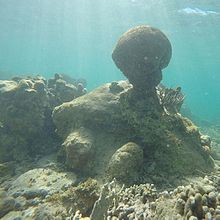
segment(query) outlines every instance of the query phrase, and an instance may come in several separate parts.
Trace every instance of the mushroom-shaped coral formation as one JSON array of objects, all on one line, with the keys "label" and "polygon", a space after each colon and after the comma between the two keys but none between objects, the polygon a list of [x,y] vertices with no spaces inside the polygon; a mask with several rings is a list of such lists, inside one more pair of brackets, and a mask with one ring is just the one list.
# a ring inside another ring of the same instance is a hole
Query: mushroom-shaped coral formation
[{"label": "mushroom-shaped coral formation", "polygon": [[214,164],[208,152],[202,148],[199,130],[192,122],[177,113],[182,103],[184,97],[181,93],[180,87],[175,90],[166,90],[166,88],[156,88],[161,79],[161,70],[167,66],[171,57],[171,46],[169,41],[166,37],[160,30],[146,26],[140,26],[130,30],[122,36],[113,52],[113,58],[116,64],[128,78],[132,85],[127,81],[112,82],[104,85],[85,95],[56,107],[55,108],[52,115],[54,123],[57,129],[57,134],[62,138],[66,163],[70,168],[79,170],[82,175],[95,176],[110,180],[115,177],[120,183],[130,184],[149,181],[159,184],[164,184],[169,176],[168,184],[174,180],[176,176],[183,175],[193,174],[198,171],[208,171],[213,169]]},{"label": "mushroom-shaped coral formation", "polygon": [[145,91],[150,90],[159,84],[162,79],[162,75],[161,70],[167,66],[171,58],[172,52],[171,44],[165,35],[158,29],[148,26],[143,25],[131,29],[122,35],[112,53],[112,57],[116,65],[123,73],[129,80],[131,84],[133,84],[134,88]]}]

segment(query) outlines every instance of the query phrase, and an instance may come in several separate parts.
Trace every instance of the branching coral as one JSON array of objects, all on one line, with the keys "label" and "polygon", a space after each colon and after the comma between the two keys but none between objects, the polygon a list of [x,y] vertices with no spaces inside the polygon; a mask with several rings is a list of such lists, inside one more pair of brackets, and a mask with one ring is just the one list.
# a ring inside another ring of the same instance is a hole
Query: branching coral
[{"label": "branching coral", "polygon": [[181,91],[181,87],[178,87],[175,89],[165,87],[163,84],[159,84],[157,87],[157,91],[160,101],[161,105],[163,106],[165,111],[171,113],[175,113],[179,112],[184,101],[185,97]]},{"label": "branching coral", "polygon": [[123,191],[124,187],[123,185],[122,188],[118,190],[115,179],[113,181],[104,185],[103,185],[99,198],[95,203],[91,214],[90,216],[90,220],[102,220],[107,218],[107,212],[112,203],[114,207],[118,207],[118,202],[119,194]]}]

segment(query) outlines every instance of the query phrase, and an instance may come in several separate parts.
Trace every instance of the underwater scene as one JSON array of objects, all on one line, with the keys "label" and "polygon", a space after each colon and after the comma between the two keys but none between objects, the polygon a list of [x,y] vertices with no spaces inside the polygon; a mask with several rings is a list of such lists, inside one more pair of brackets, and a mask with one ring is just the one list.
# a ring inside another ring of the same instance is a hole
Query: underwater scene
[{"label": "underwater scene", "polygon": [[220,33],[220,0],[214,0],[57,0],[0,0],[0,219],[5,220],[168,220],[220,220]]}]

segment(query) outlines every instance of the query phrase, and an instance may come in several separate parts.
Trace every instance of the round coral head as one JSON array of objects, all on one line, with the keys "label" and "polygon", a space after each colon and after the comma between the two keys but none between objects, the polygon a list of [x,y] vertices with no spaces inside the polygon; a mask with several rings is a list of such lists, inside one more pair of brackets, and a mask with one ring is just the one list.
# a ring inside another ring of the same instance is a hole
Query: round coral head
[{"label": "round coral head", "polygon": [[121,36],[116,45],[112,53],[112,57],[116,65],[123,73],[129,80],[135,88],[143,89],[145,90],[153,88],[159,84],[162,79],[162,75],[161,70],[166,67],[169,63],[172,54],[172,50],[171,45],[167,37],[159,29],[148,26],[143,25],[131,29],[126,32]]}]

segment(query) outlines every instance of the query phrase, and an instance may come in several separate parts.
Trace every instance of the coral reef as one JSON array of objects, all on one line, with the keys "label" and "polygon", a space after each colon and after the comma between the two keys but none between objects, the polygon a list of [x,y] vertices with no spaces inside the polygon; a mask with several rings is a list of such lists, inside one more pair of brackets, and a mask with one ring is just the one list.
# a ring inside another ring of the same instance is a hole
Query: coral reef
[{"label": "coral reef", "polygon": [[200,128],[202,133],[208,135],[203,135],[202,146],[203,144],[204,149],[207,149],[211,154],[214,159],[219,160],[220,160],[220,126],[217,122],[217,124],[210,123],[205,125],[203,123]]},{"label": "coral reef", "polygon": [[95,180],[90,178],[77,185],[77,177],[71,173],[59,172],[49,168],[31,170],[23,174],[13,181],[3,186],[8,190],[0,189],[0,214],[3,220],[19,218],[22,219],[42,219],[46,218],[53,219],[77,219],[81,220],[86,219],[108,219],[112,220],[129,219],[150,219],[154,220],[161,219],[177,219],[181,220],[190,219],[218,219],[220,212],[220,198],[219,200],[220,188],[219,169],[208,175],[201,177],[195,177],[190,179],[183,185],[167,190],[157,190],[154,185],[147,183],[128,187],[120,186],[116,180],[105,184],[100,188],[99,183]]},{"label": "coral reef", "polygon": [[143,91],[153,89],[158,85],[162,78],[161,70],[167,66],[171,58],[172,50],[171,45],[169,41],[165,35],[158,29],[148,26],[143,25],[131,29],[122,35],[118,41],[112,53],[112,57],[116,65],[123,73],[127,77],[134,88]]},{"label": "coral reef", "polygon": [[50,196],[47,200],[47,202],[55,203],[59,203],[68,210],[69,214],[72,215],[74,211],[75,212],[78,213],[79,211],[81,215],[85,216],[89,216],[92,211],[94,203],[98,200],[99,196],[99,191],[100,191],[98,182],[95,179],[89,178],[87,180],[83,181],[76,186],[74,184],[68,186],[62,187],[61,192],[60,190]]},{"label": "coral reef", "polygon": [[95,203],[92,211],[90,217],[91,220],[101,220],[106,218],[107,216],[107,212],[109,208],[113,203],[116,208],[118,205],[119,196],[122,191],[124,186],[123,185],[121,189],[117,189],[116,183],[115,179],[110,183],[104,184],[102,187],[99,198]]},{"label": "coral reef", "polygon": [[1,107],[0,112],[0,162],[4,162],[14,160],[21,161],[28,156],[36,156],[36,155],[48,153],[55,150],[60,144],[59,139],[55,133],[55,128],[51,117],[52,111],[54,107],[63,103],[63,102],[70,101],[78,96],[83,95],[86,91],[81,83],[78,83],[78,89],[75,85],[70,84],[63,80],[61,75],[55,74],[54,79],[47,80],[40,76],[34,77],[28,77],[24,78],[20,77],[15,77],[10,80],[0,80],[0,103]]},{"label": "coral reef", "polygon": [[[149,176],[153,174],[170,173],[170,175],[174,175],[178,173],[182,175],[187,173],[190,174],[198,169],[207,170],[211,169],[213,163],[208,153],[203,150],[201,143],[199,130],[192,122],[178,114],[172,114],[168,115],[162,111],[160,105],[155,108],[151,104],[149,105],[150,100],[143,99],[139,101],[134,101],[130,103],[131,99],[126,99],[127,96],[133,95],[130,91],[132,88],[128,82],[124,81],[117,82],[118,89],[112,91],[112,84],[106,84],[88,94],[69,102],[55,108],[53,113],[53,117],[58,133],[64,140],[64,154],[66,154],[66,158],[77,157],[75,154],[67,155],[70,153],[65,146],[70,134],[79,131],[79,129],[88,130],[93,137],[92,155],[88,154],[88,156],[83,165],[83,170],[90,175],[99,175],[105,173],[106,169],[113,154],[122,146],[131,141],[142,147],[144,152],[144,161],[143,166],[145,175]],[[197,168],[193,170],[191,169],[192,163]],[[68,158],[69,167],[72,168],[71,163]],[[70,145],[73,150],[76,148],[72,145]],[[112,83],[116,87],[116,82]],[[133,178],[133,183],[137,180]],[[155,110],[159,109],[159,113]],[[77,162],[77,158],[73,162]]]},{"label": "coral reef", "polygon": [[[209,152],[202,147],[201,135],[197,127],[189,120],[183,117],[178,113],[182,104],[184,97],[181,92],[180,88],[175,89],[165,89],[158,85],[162,78],[161,70],[167,66],[171,57],[171,46],[169,41],[163,33],[157,29],[146,26],[141,26],[132,29],[125,33],[118,41],[112,55],[113,59],[124,75],[128,77],[129,82],[125,81],[114,82],[106,84],[85,95],[74,100],[56,107],[53,112],[53,119],[56,126],[58,135],[63,139],[63,148],[67,164],[71,168],[76,171],[80,166],[78,162],[83,157],[86,163],[82,165],[82,170],[85,175],[92,176],[102,176],[104,179],[115,178],[123,183],[130,184],[137,182],[143,182],[153,176],[170,176],[190,174],[202,171],[207,171],[213,169],[214,164]],[[129,142],[133,142],[138,150],[133,153],[126,152],[125,148]],[[79,130],[87,131],[87,135],[83,134],[78,140],[75,136],[80,136]],[[79,152],[79,145],[82,151]],[[125,171],[129,168],[129,172]]]},{"label": "coral reef", "polygon": [[[82,79],[76,80],[64,74],[55,74],[54,78],[47,80],[41,77],[15,77],[11,80],[0,82],[0,196],[0,218],[5,219],[84,219],[91,220],[106,219],[110,220],[155,219],[220,219],[220,190],[219,168],[214,169],[214,162],[210,156],[213,144],[210,137],[202,134],[196,126],[188,119],[182,116],[179,112],[184,100],[180,87],[173,89],[166,88],[160,83],[162,79],[162,71],[169,63],[172,51],[170,42],[160,30],[147,26],[140,26],[132,29],[122,35],[113,51],[112,57],[116,65],[129,80],[123,81],[108,83],[86,94],[86,82]],[[59,162],[50,158],[47,154],[55,151],[58,155]],[[191,181],[190,175],[197,174],[204,177],[196,177]],[[186,183],[174,189],[174,185],[180,182]],[[206,176],[206,171],[215,171]],[[29,163],[24,159],[31,157]],[[37,157],[44,154],[44,158]],[[169,189],[164,191],[168,185]]]},{"label": "coral reef", "polygon": [[163,109],[167,112],[173,113],[177,113],[180,112],[181,107],[184,101],[184,97],[185,98],[181,91],[181,87],[177,87],[176,89],[167,88],[163,85],[161,83],[157,86],[157,90],[161,105],[166,109]]},{"label": "coral reef", "polygon": [[128,188],[126,188],[120,191],[117,196],[117,204],[111,205],[108,210],[107,215],[108,219],[145,219],[151,217],[152,217],[152,210],[154,210],[155,206],[155,201],[158,197],[158,193],[153,184],[142,184],[140,185],[135,185]]},{"label": "coral reef", "polygon": [[52,103],[51,103],[53,107],[57,106],[65,102],[71,101],[73,99],[85,94],[87,91],[85,87],[87,85],[86,80],[82,79],[77,80],[70,77],[70,76],[63,74],[56,74],[55,73],[54,78],[48,80],[48,88],[50,97],[52,101]]},{"label": "coral reef", "polygon": [[107,175],[109,180],[110,180],[114,178],[121,181],[122,182],[132,182],[131,180],[137,178],[140,171],[143,165],[143,149],[135,143],[129,142],[118,149],[112,156],[110,160],[106,171],[106,175]]},{"label": "coral reef", "polygon": [[0,187],[0,218],[6,214],[11,211],[15,208],[15,201],[12,197],[8,196],[6,192],[2,189]]},{"label": "coral reef", "polygon": [[208,177],[200,178],[195,181],[185,186],[180,186],[170,191],[164,191],[160,192],[155,189],[153,185],[146,184],[142,184],[138,186],[133,186],[129,188],[124,189],[119,195],[119,202],[117,207],[113,208],[109,207],[108,215],[108,219],[162,219],[177,219],[181,220],[186,219],[218,219],[220,214],[219,209],[220,200],[219,199],[219,178],[216,172],[216,174]]},{"label": "coral reef", "polygon": [[[70,133],[79,135],[79,131],[86,131],[90,141],[85,141],[85,136],[73,141],[78,144],[83,140],[85,144],[83,148],[88,150],[93,154],[89,154],[85,151],[80,153],[86,154],[87,156],[81,170],[91,176],[96,174],[105,173],[105,169],[111,157],[116,150],[129,141],[126,141],[127,137],[126,124],[122,120],[120,113],[120,108],[119,101],[120,97],[118,93],[110,91],[109,86],[112,84],[107,84],[85,95],[75,99],[75,102],[69,102],[55,108],[53,112],[53,119],[57,129],[57,133],[64,139],[63,146],[64,153],[66,154],[66,158],[76,157],[79,155],[72,156],[67,154],[71,152],[67,149],[77,150],[77,146],[70,144]],[[122,81],[116,84],[121,88],[121,92],[131,86],[127,82]],[[69,159],[67,164],[70,168],[74,168],[71,164],[76,162],[71,163]],[[65,145],[69,144],[70,149]],[[92,140],[92,144],[88,145]],[[74,160],[78,162],[78,159]]]},{"label": "coral reef", "polygon": [[7,181],[3,184],[4,188],[0,190],[0,217],[3,217],[3,219],[46,219],[46,217],[50,219],[60,219],[64,218],[68,216],[67,207],[63,206],[60,200],[54,200],[55,195],[64,193],[74,184],[76,180],[76,176],[74,174],[65,172],[59,172],[54,169],[48,168],[36,168],[26,172],[22,174],[17,178],[12,181],[8,182]]},{"label": "coral reef", "polygon": [[[219,214],[220,203],[219,196],[219,178],[216,174],[212,176],[206,176],[198,181],[189,185],[184,186],[180,186],[169,193],[169,199],[165,202],[170,204],[174,214],[180,219],[217,219],[220,217]],[[158,219],[163,219],[163,215],[165,210],[164,205],[165,199],[160,198],[157,202],[158,207],[157,210],[158,212],[160,209],[161,214],[158,217]]]},{"label": "coral reef", "polygon": [[[45,112],[49,105],[45,88],[45,84],[44,80],[40,79],[30,80],[32,79],[22,79],[17,82],[15,81],[1,81],[0,84],[1,89],[0,94],[0,102],[1,106],[0,113],[0,118],[2,125],[0,133],[0,147],[1,155],[0,161],[9,160],[13,158],[16,160],[22,160],[24,155],[26,155],[25,152],[31,154],[36,150],[36,145],[37,137],[45,137],[53,128],[49,121],[46,120],[46,112]],[[47,146],[42,144],[42,148]],[[38,142],[39,141],[43,139],[38,138]],[[48,126],[45,124],[48,123]],[[49,141],[49,137],[47,140]]]},{"label": "coral reef", "polygon": [[92,212],[91,211],[95,202],[98,198],[98,193],[99,187],[97,181],[93,179],[89,178],[84,182],[78,185],[77,187],[73,188],[73,194],[75,198],[74,200],[75,202],[75,210],[80,209],[81,213],[85,215],[85,214],[90,215],[88,214]]},{"label": "coral reef", "polygon": [[71,133],[70,133],[63,144],[66,154],[66,162],[69,167],[76,169],[83,170],[84,166],[87,166],[89,161],[93,154],[93,147],[94,143],[93,137],[91,134],[91,132],[83,128],[81,128]]},{"label": "coral reef", "polygon": [[[182,220],[191,219],[199,220],[206,219],[219,219],[220,215],[220,188],[219,169],[207,176],[201,177],[194,177],[194,179],[188,180],[189,182],[167,191],[168,190],[157,190],[153,184],[146,184],[135,185],[125,188],[124,187],[120,188],[115,181],[105,184],[102,189],[99,198],[94,205],[92,213],[97,213],[95,220],[96,219],[106,219],[110,220],[131,219],[150,219],[154,220],[161,219],[159,220],[172,219]],[[89,219],[93,219],[93,214],[91,214]],[[80,216],[80,211],[76,213]]]}]

